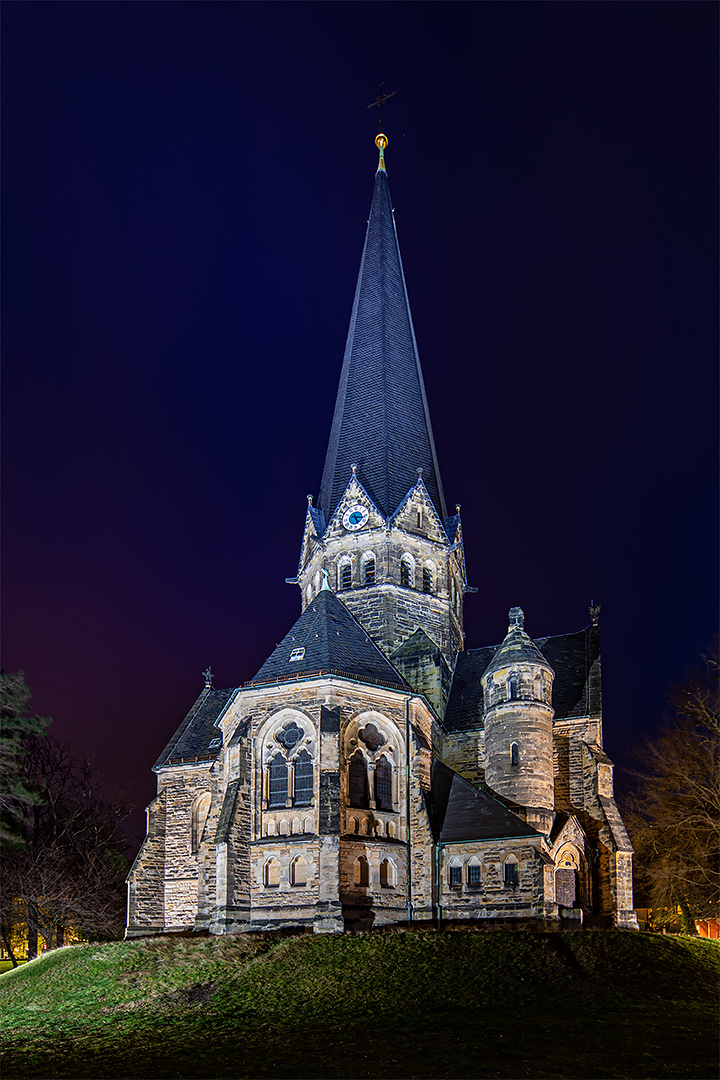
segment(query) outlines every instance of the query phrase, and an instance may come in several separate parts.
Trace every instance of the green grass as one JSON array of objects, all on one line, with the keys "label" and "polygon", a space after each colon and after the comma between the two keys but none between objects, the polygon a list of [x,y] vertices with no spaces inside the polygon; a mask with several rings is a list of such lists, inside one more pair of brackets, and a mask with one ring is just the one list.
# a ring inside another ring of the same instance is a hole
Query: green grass
[{"label": "green grass", "polygon": [[363,935],[298,937],[279,940],[258,937],[149,939],[95,946],[76,946],[51,953],[0,977],[5,1077],[139,1077],[536,1078],[708,1078],[717,1076],[717,1004],[720,950],[714,942],[625,932],[544,934],[462,931],[438,933],[418,930]]}]

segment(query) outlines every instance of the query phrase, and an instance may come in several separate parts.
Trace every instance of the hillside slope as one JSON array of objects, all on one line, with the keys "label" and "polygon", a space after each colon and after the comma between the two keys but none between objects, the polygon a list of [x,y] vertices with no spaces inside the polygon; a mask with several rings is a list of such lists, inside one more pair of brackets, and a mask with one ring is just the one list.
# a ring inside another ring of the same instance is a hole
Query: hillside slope
[{"label": "hillside slope", "polygon": [[624,932],[548,934],[458,931],[440,933],[416,930],[340,937],[152,939],[61,949],[0,978],[5,1077],[540,1077],[704,1078],[717,1075],[716,1012],[720,951],[714,942]]}]

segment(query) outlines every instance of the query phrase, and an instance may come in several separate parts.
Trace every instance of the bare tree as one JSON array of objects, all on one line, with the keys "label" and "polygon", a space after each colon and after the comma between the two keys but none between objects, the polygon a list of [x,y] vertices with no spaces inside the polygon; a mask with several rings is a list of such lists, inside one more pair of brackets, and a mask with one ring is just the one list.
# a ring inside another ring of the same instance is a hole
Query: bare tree
[{"label": "bare tree", "polygon": [[712,654],[704,658],[705,671],[696,673],[671,693],[669,714],[656,738],[648,739],[637,755],[639,766],[634,772],[635,788],[627,800],[626,822],[635,850],[635,881],[637,901],[647,906],[665,911],[670,919],[679,906],[684,931],[695,934],[698,919],[717,917],[720,907],[720,719],[718,711],[718,663],[716,645]]},{"label": "bare tree", "polygon": [[73,756],[67,747],[50,738],[25,738],[20,759],[20,773],[37,797],[31,804],[21,803],[17,813],[23,846],[7,853],[0,866],[1,910],[4,945],[11,952],[10,931],[20,920],[27,926],[29,956],[36,955],[40,936],[49,948],[63,943],[65,929],[72,926],[88,937],[115,937],[123,931],[125,911],[126,842],[121,827],[129,811],[121,802],[102,799],[101,780],[89,761]]}]

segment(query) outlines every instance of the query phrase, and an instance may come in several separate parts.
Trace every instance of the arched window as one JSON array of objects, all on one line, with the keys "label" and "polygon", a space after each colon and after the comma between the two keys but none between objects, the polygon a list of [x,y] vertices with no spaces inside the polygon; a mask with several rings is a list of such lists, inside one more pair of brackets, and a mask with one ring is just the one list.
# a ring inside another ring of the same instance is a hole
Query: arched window
[{"label": "arched window", "polygon": [[288,798],[288,765],[282,754],[278,753],[270,762],[269,767],[269,807],[285,806]]},{"label": "arched window", "polygon": [[381,887],[388,888],[394,887],[395,882],[394,867],[392,863],[389,859],[384,859],[380,865],[380,883]]},{"label": "arched window", "polygon": [[535,699],[542,702],[546,701],[546,685],[543,673],[537,673],[534,681]]},{"label": "arched window", "polygon": [[299,856],[291,863],[291,886],[307,886],[307,862],[303,856]]},{"label": "arched window", "polygon": [[376,564],[374,554],[367,554],[363,560],[363,581],[366,586],[374,585],[376,581]]},{"label": "arched window", "polygon": [[426,565],[423,569],[423,592],[429,594],[433,592],[433,576],[432,569]]},{"label": "arched window", "polygon": [[264,870],[264,881],[265,887],[272,888],[280,886],[280,864],[277,859],[271,857],[265,865]]},{"label": "arched window", "polygon": [[369,864],[367,859],[363,856],[359,856],[354,865],[354,883],[359,886],[366,887],[369,885]]},{"label": "arched window", "polygon": [[481,866],[479,862],[472,860],[468,866],[468,885],[481,885]]},{"label": "arched window", "polygon": [[383,754],[377,762],[375,769],[375,798],[377,808],[383,810],[393,810],[392,791],[392,767],[387,759]]},{"label": "arched window", "polygon": [[519,881],[518,864],[516,858],[511,855],[507,859],[504,865],[504,886],[514,889],[518,887]]},{"label": "arched window", "polygon": [[348,823],[348,831],[352,834],[357,834],[359,831],[359,824],[357,819],[353,817],[350,817]]},{"label": "arched window", "polygon": [[294,803],[299,806],[310,805],[313,795],[313,765],[312,760],[307,750],[303,749],[295,760],[294,769],[295,782],[294,791]]},{"label": "arched window", "polygon": [[358,748],[352,756],[349,763],[349,791],[350,805],[354,807],[365,808],[369,806],[367,768],[365,759],[362,753]]},{"label": "arched window", "polygon": [[407,587],[413,587],[413,570],[414,570],[412,557],[406,554],[402,556],[400,566],[400,585]]},{"label": "arched window", "polygon": [[198,796],[193,803],[191,814],[191,851],[194,853],[198,851],[209,812],[211,804],[212,797],[210,792],[205,792]]},{"label": "arched window", "polygon": [[449,867],[449,886],[456,888],[461,887],[462,883],[462,866],[459,864],[454,864]]},{"label": "arched window", "polygon": [[518,699],[519,693],[519,683],[517,674],[511,674],[508,681],[508,696],[510,700],[514,700]]},{"label": "arched window", "polygon": [[514,741],[511,745],[511,766],[515,767],[519,766],[519,751],[518,744]]},{"label": "arched window", "polygon": [[352,585],[352,572],[351,563],[348,561],[343,561],[340,566],[340,573],[339,588],[342,590],[350,589]]}]

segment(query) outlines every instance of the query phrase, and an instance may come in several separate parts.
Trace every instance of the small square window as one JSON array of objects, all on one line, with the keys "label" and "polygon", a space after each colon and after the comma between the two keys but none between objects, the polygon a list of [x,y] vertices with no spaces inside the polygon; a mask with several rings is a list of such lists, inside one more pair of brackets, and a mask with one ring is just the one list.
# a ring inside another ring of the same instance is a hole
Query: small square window
[{"label": "small square window", "polygon": [[303,659],[305,655],[305,648],[303,647],[293,649],[288,660],[293,661],[298,661]]}]

